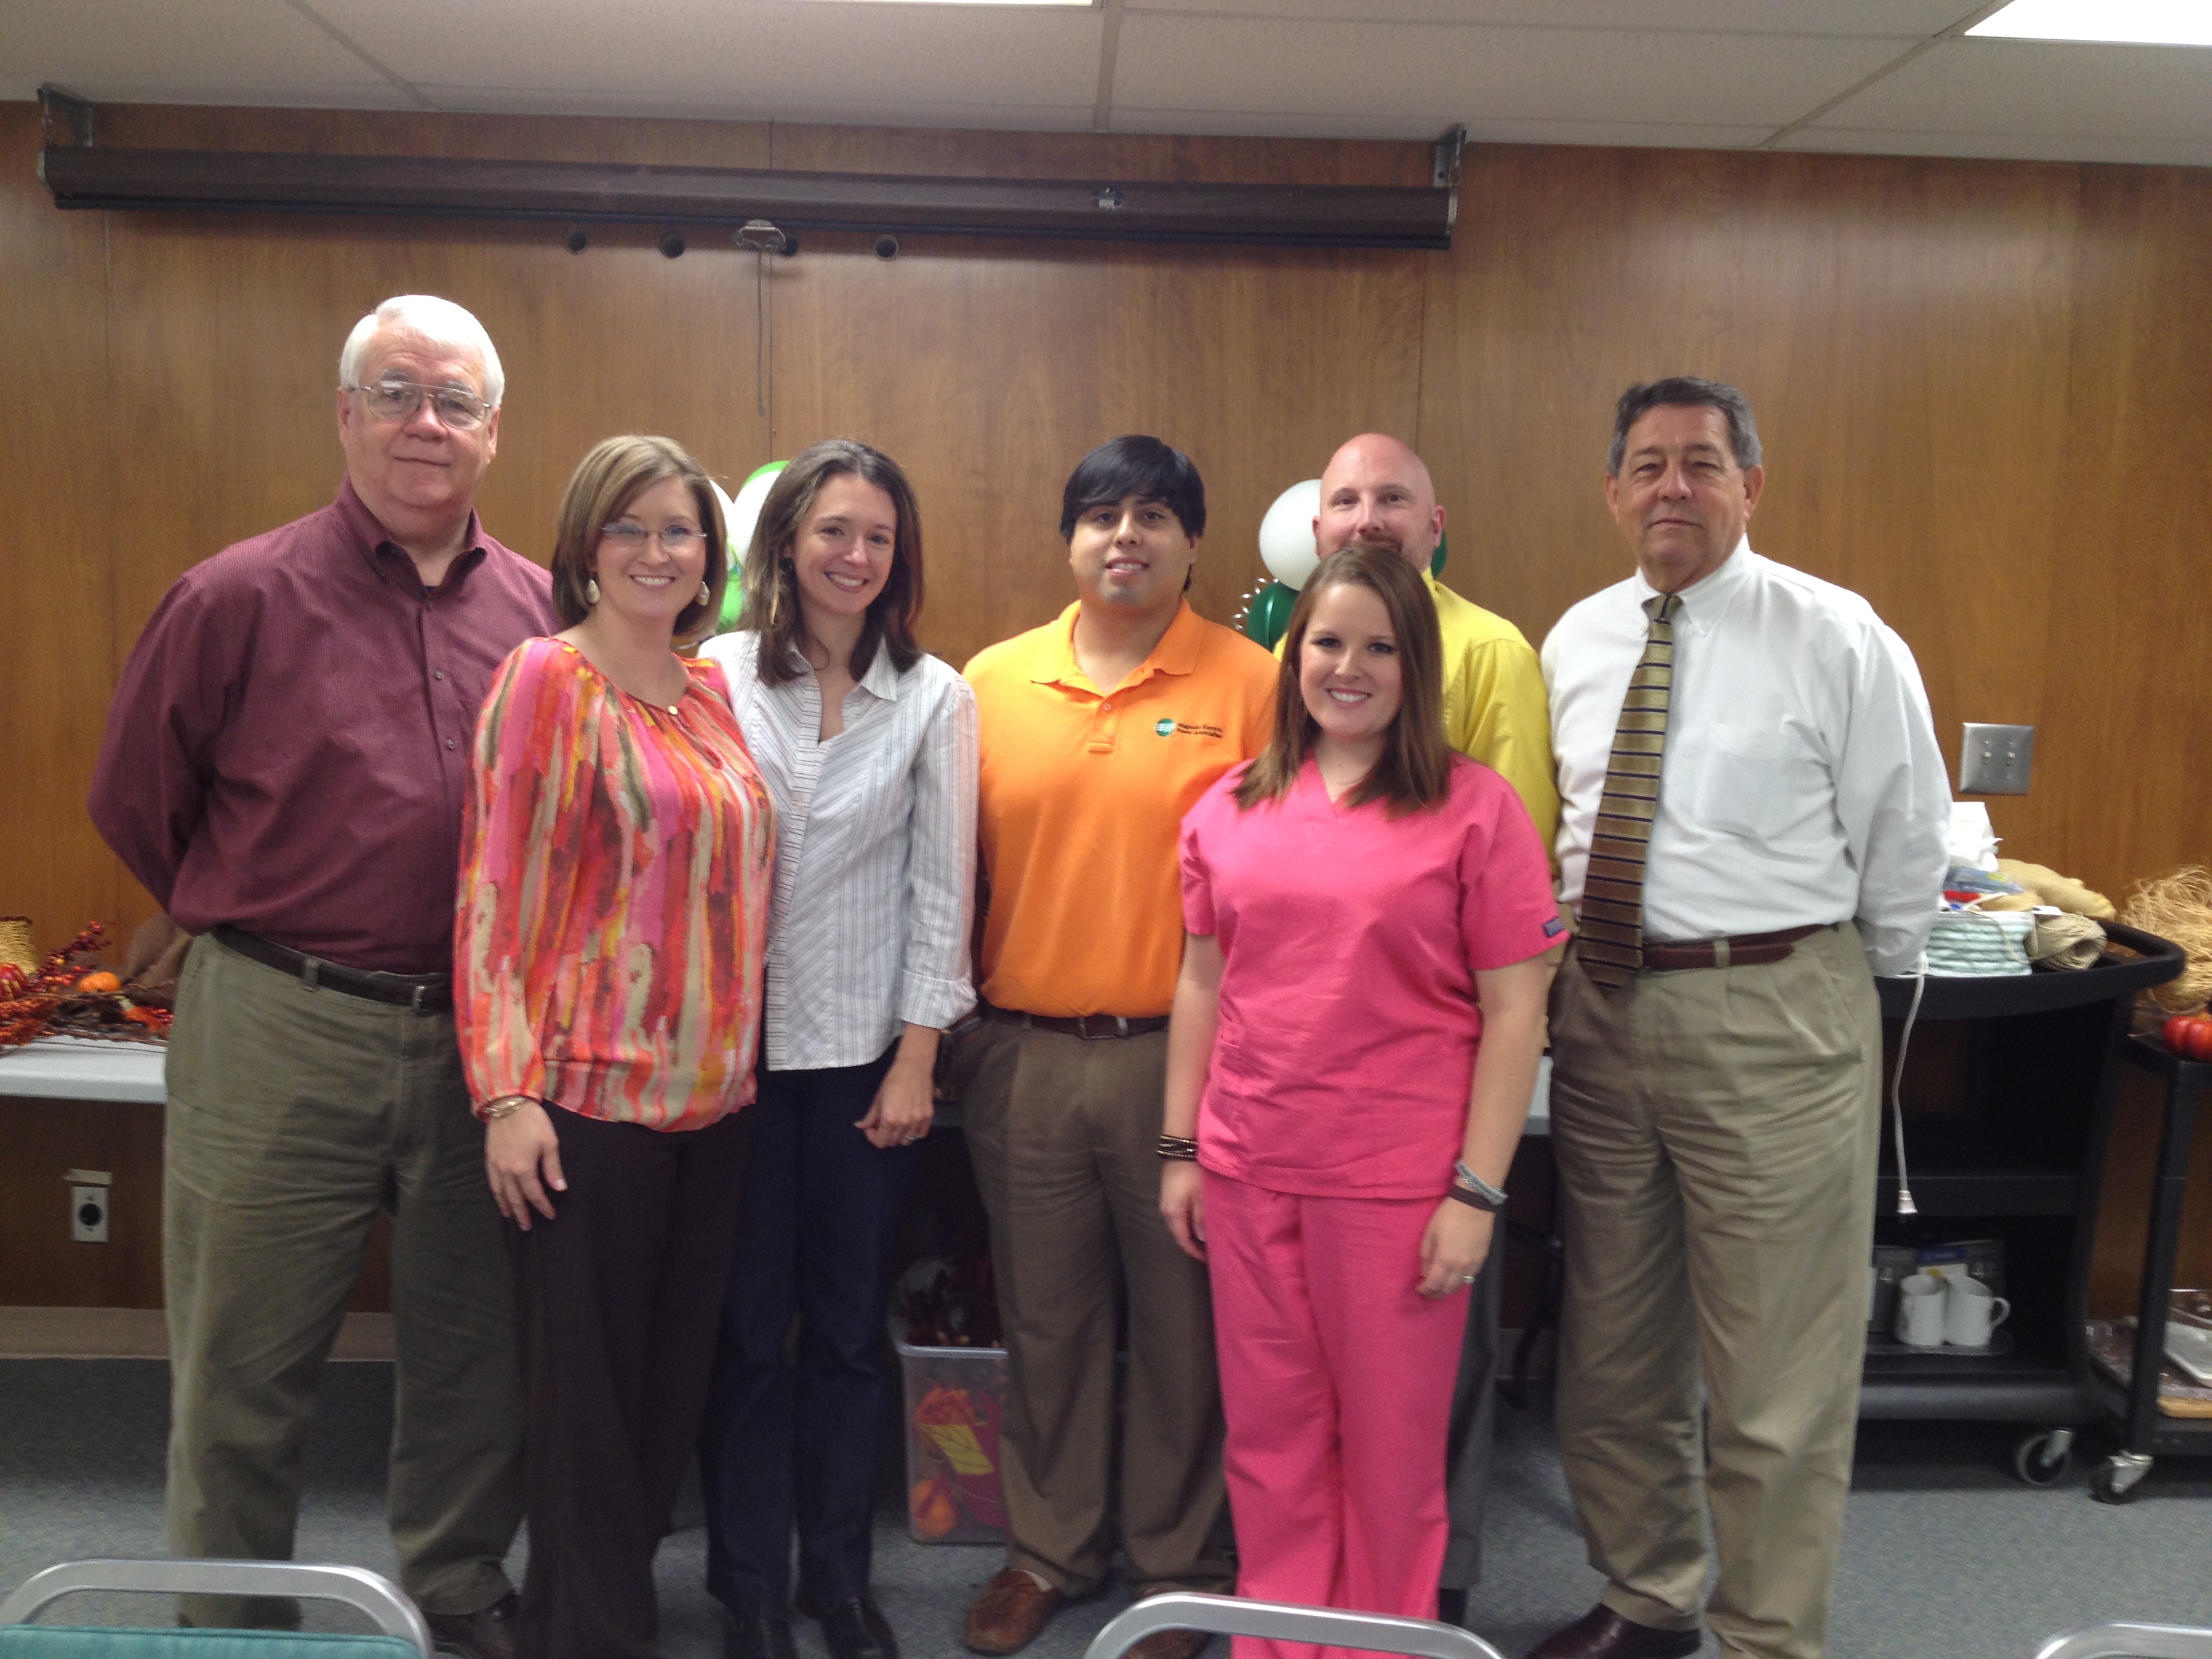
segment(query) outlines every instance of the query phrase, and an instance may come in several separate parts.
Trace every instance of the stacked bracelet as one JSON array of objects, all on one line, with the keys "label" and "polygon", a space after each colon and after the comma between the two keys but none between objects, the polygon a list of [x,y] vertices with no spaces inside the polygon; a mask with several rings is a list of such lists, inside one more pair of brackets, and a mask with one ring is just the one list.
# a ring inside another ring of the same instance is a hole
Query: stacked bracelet
[{"label": "stacked bracelet", "polygon": [[485,1103],[478,1108],[477,1115],[485,1121],[496,1121],[512,1115],[527,1104],[534,1103],[534,1097],[521,1094],[509,1094]]},{"label": "stacked bracelet", "polygon": [[1184,1161],[1195,1161],[1198,1155],[1197,1142],[1193,1139],[1163,1133],[1158,1138],[1157,1152],[1161,1158]]},{"label": "stacked bracelet", "polygon": [[1451,1198],[1486,1212],[1495,1212],[1503,1209],[1507,1202],[1507,1194],[1478,1176],[1464,1160],[1458,1160],[1454,1164],[1454,1183],[1447,1194]]}]

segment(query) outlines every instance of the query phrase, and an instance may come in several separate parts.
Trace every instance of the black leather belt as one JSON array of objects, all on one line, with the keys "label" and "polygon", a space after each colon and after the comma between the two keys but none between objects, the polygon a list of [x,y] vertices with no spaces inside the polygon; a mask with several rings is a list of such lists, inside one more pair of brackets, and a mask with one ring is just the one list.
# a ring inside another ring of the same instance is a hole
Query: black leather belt
[{"label": "black leather belt", "polygon": [[367,1000],[406,1007],[419,1014],[442,1012],[453,1008],[453,982],[451,975],[410,975],[354,969],[299,952],[265,938],[225,925],[216,925],[210,933],[219,943],[248,958],[296,977],[312,989],[325,988]]},{"label": "black leather belt", "polygon": [[1784,959],[1792,953],[1796,943],[1823,929],[1826,925],[1809,925],[1777,932],[1678,943],[1644,941],[1642,952],[1646,968],[1666,970],[1764,964]]},{"label": "black leather belt", "polygon": [[984,1012],[988,1019],[1026,1029],[1036,1029],[1092,1041],[1135,1036],[1165,1030],[1170,1023],[1167,1017],[1128,1017],[1099,1014],[1072,1018],[1045,1016],[987,1006]]}]

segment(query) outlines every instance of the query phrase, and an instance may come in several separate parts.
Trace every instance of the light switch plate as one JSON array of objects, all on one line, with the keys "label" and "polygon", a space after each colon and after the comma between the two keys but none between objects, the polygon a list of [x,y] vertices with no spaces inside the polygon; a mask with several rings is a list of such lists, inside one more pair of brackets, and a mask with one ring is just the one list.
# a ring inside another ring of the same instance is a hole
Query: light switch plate
[{"label": "light switch plate", "polygon": [[1958,787],[1961,795],[2022,794],[2028,793],[2034,729],[2030,726],[1970,723],[1964,724]]}]

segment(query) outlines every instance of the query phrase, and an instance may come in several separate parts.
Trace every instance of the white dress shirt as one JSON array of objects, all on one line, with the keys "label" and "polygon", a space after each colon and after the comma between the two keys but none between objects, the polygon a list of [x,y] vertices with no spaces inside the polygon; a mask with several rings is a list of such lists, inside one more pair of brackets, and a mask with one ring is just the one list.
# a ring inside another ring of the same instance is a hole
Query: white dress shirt
[{"label": "white dress shirt", "polygon": [[[1859,595],[1756,555],[1744,541],[1717,570],[1683,591],[1674,620],[1672,690],[1660,788],[1644,885],[1644,933],[1651,940],[1688,941],[1856,920],[1876,974],[1909,971],[1931,928],[1947,866],[1948,782],[1924,690],[1910,649]],[[1563,899],[1578,902],[1608,759],[1629,679],[1645,647],[1653,588],[1638,574],[1577,604],[1558,622],[1541,649],[1563,811],[1558,845]]]},{"label": "white dress shirt", "polygon": [[968,951],[974,891],[978,751],[974,691],[954,669],[927,653],[900,674],[882,648],[843,706],[843,731],[822,742],[820,685],[811,670],[774,687],[757,675],[758,633],[721,635],[701,648],[722,665],[746,741],[773,796],[778,814],[778,848],[765,981],[763,1041],[769,1068],[791,1070],[855,1066],[876,1060],[901,1034],[904,1023],[946,1029],[974,1002]]}]

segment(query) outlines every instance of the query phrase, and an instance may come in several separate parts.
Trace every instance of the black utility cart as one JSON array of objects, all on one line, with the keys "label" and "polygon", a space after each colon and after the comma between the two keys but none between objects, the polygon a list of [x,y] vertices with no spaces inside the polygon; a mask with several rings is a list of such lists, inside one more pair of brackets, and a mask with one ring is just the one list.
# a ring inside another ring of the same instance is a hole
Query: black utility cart
[{"label": "black utility cart", "polygon": [[2124,1389],[2101,1375],[2096,1380],[2102,1401],[2122,1424],[2124,1447],[2105,1461],[2094,1479],[2093,1495],[2110,1504],[2131,1501],[2156,1454],[2212,1455],[2212,1419],[2170,1417],[2159,1409],[2159,1386],[2181,1228],[2195,1116],[2201,1091],[2212,1086],[2212,1064],[2182,1060],[2154,1036],[2137,1034],[2128,1043],[2128,1060],[2164,1079],[2166,1087],[2153,1186],[2130,1384]]},{"label": "black utility cart", "polygon": [[2069,1471],[2076,1429],[2104,1416],[2107,1404],[2091,1365],[2086,1331],[2088,1280],[2106,1150],[2136,994],[2178,975],[2185,963],[2180,948],[2153,934],[2107,922],[2109,939],[2136,955],[2111,951],[2087,969],[1991,978],[1930,977],[1925,981],[1905,1054],[1904,1122],[1908,1185],[1918,1213],[1902,1217],[1887,1094],[1915,981],[1878,980],[1887,1037],[1881,1173],[1877,1189],[1876,1243],[1928,1247],[1970,1237],[2002,1241],[2009,1315],[1986,1352],[1896,1350],[1883,1333],[1869,1336],[1860,1407],[1863,1419],[1988,1420],[2038,1425],[2014,1449],[2014,1470],[2030,1485],[2056,1484]]}]

